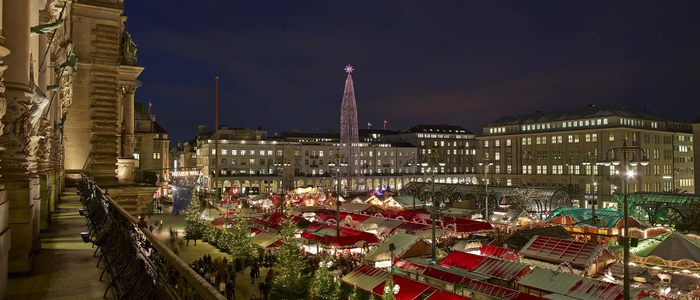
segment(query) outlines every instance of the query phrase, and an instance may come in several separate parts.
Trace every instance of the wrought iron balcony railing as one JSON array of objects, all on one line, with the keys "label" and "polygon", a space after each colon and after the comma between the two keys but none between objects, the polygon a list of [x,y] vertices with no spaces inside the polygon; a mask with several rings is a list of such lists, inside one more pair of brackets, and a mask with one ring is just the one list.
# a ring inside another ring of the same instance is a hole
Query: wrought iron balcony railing
[{"label": "wrought iron balcony railing", "polygon": [[105,266],[102,274],[109,272],[110,283],[105,293],[105,296],[111,287],[119,299],[181,299],[224,300],[224,297],[147,229],[145,220],[140,222],[123,209],[88,178],[83,175],[77,187],[83,206],[81,213],[85,215],[90,232],[80,233],[85,242],[91,242],[97,247],[95,254],[100,250],[101,254],[98,264],[101,260]]}]

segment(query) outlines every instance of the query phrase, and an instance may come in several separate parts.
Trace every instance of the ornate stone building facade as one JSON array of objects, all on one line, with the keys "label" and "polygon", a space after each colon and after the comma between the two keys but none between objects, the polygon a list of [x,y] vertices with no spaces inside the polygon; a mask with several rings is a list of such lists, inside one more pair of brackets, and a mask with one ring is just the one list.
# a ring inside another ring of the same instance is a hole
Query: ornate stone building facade
[{"label": "ornate stone building facade", "polygon": [[[47,229],[65,183],[67,169],[74,180],[83,172],[89,174],[102,186],[116,185],[118,178],[133,179],[134,167],[133,147],[134,129],[134,92],[140,84],[136,79],[144,68],[136,66],[135,45],[124,33],[123,0],[75,0],[71,1],[51,0],[0,0],[0,265],[0,296],[5,294],[8,273],[28,273],[32,271],[34,253],[41,249],[39,230]],[[138,203],[146,201],[152,191],[130,190],[118,195],[115,189],[115,198],[133,202],[134,211],[138,210]]]},{"label": "ornate stone building facade", "polygon": [[39,233],[41,229],[46,229],[51,220],[51,215],[63,185],[63,170],[62,126],[67,107],[72,101],[72,76],[76,69],[71,55],[72,47],[70,40],[70,7],[66,2],[50,0],[16,1],[2,0],[0,12],[0,176],[0,296],[5,294],[8,273],[25,273],[31,271],[34,252],[41,248]]},{"label": "ornate stone building facade", "polygon": [[[135,51],[130,36],[124,30],[123,0],[104,0],[102,1],[78,1],[72,5],[73,25],[73,38],[75,45],[75,52],[80,58],[74,88],[74,95],[65,127],[66,140],[65,144],[66,152],[65,168],[69,178],[77,178],[81,172],[88,174],[95,179],[99,185],[104,187],[133,182],[135,161],[133,156],[134,122],[134,96],[136,89],[141,84],[136,79],[144,68],[136,65]],[[118,164],[118,174],[114,172]]]}]

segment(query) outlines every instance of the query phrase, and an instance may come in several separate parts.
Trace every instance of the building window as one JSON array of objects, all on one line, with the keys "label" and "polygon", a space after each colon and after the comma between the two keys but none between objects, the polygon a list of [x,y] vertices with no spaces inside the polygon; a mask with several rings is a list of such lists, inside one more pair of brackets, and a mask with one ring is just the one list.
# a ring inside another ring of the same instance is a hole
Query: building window
[{"label": "building window", "polygon": [[227,159],[222,159],[221,161],[221,165],[227,165]]},{"label": "building window", "polygon": [[[511,139],[507,139],[506,142],[506,146],[509,147],[511,146]],[[466,143],[465,143],[465,144],[469,145]]]},{"label": "building window", "polygon": [[495,143],[495,147],[500,147],[500,140],[496,140]]},{"label": "building window", "polygon": [[227,155],[227,150],[226,149],[222,149],[222,155]]},{"label": "building window", "polygon": [[[610,132],[609,135],[609,141],[615,141],[615,136],[613,132]],[[607,120],[606,118],[605,120]]]},{"label": "building window", "polygon": [[238,150],[231,150],[231,155],[236,156],[238,154]]}]

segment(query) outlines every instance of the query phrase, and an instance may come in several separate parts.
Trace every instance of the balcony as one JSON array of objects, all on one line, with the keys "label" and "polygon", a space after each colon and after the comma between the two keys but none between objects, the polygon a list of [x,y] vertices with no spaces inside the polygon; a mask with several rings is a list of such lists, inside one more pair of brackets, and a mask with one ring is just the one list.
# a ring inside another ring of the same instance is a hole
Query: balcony
[{"label": "balcony", "polygon": [[146,222],[137,220],[87,177],[83,176],[77,188],[89,228],[88,232],[80,233],[84,243],[92,243],[101,253],[104,271],[110,273],[106,277],[116,298],[137,299],[192,299],[225,300],[223,296],[209,284],[184,261],[170,250],[163,242],[148,230]]}]

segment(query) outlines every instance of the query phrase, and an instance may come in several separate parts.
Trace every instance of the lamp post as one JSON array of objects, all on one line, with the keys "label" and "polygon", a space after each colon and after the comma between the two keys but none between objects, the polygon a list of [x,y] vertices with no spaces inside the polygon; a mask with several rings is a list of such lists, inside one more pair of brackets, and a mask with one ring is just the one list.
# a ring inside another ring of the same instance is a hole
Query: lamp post
[{"label": "lamp post", "polygon": [[336,223],[337,230],[336,237],[340,237],[340,205],[339,196],[340,180],[339,182],[340,175],[340,171],[342,167],[346,167],[348,165],[346,160],[343,156],[336,154],[328,165],[332,168],[337,167],[337,169],[335,169],[337,178],[336,193],[336,201],[337,225]]},{"label": "lamp post", "polygon": [[284,190],[282,186],[283,179],[284,167],[288,167],[292,165],[291,164],[288,159],[284,159],[280,158],[275,162],[274,166],[278,168],[280,168],[280,186],[281,192],[280,190],[281,202],[281,215],[284,216],[284,205],[286,201],[284,193]]},{"label": "lamp post", "polygon": [[479,165],[484,166],[485,194],[485,212],[484,219],[488,222],[489,222],[488,205],[488,184],[489,182],[488,177],[488,173],[489,167],[494,164],[493,163],[490,158],[485,157],[480,160]]},{"label": "lamp post", "polygon": [[434,265],[436,262],[436,243],[435,224],[437,220],[437,206],[435,194],[435,176],[438,166],[442,167],[445,166],[445,162],[443,161],[442,156],[438,153],[438,149],[434,148],[428,154],[423,157],[421,165],[424,167],[429,167],[432,171],[432,212],[431,210],[432,230],[431,261]]},{"label": "lamp post", "polygon": [[[415,183],[415,174],[417,165],[417,161],[415,158],[411,158],[408,162],[408,165],[413,167],[413,179]],[[413,210],[415,210],[416,206],[416,199],[415,192],[413,192]]]},{"label": "lamp post", "polygon": [[590,156],[581,163],[586,166],[591,165],[591,188],[590,192],[591,196],[591,204],[592,214],[591,225],[595,225],[596,221],[595,212],[597,202],[595,198],[595,188],[597,184],[595,180],[595,166],[600,166],[604,165],[604,162],[600,160],[598,156]]},{"label": "lamp post", "polygon": [[[626,168],[626,174],[622,173],[623,187],[623,200],[624,236],[622,240],[624,245],[624,255],[623,259],[624,269],[624,300],[630,300],[630,285],[629,262],[630,257],[629,248],[630,244],[629,235],[628,212],[628,197],[629,189],[627,185],[627,181],[628,177],[633,177],[634,173],[630,171],[630,166],[635,168],[638,164],[645,166],[649,164],[648,155],[644,149],[638,146],[627,146],[627,141],[625,140],[622,147],[614,147],[607,150],[606,155],[607,159],[603,163],[607,166],[614,165],[616,166],[622,164],[622,166]],[[617,157],[617,153],[622,153],[622,161]],[[628,161],[629,157],[630,155],[632,159]],[[640,161],[638,157],[643,157]]]}]

